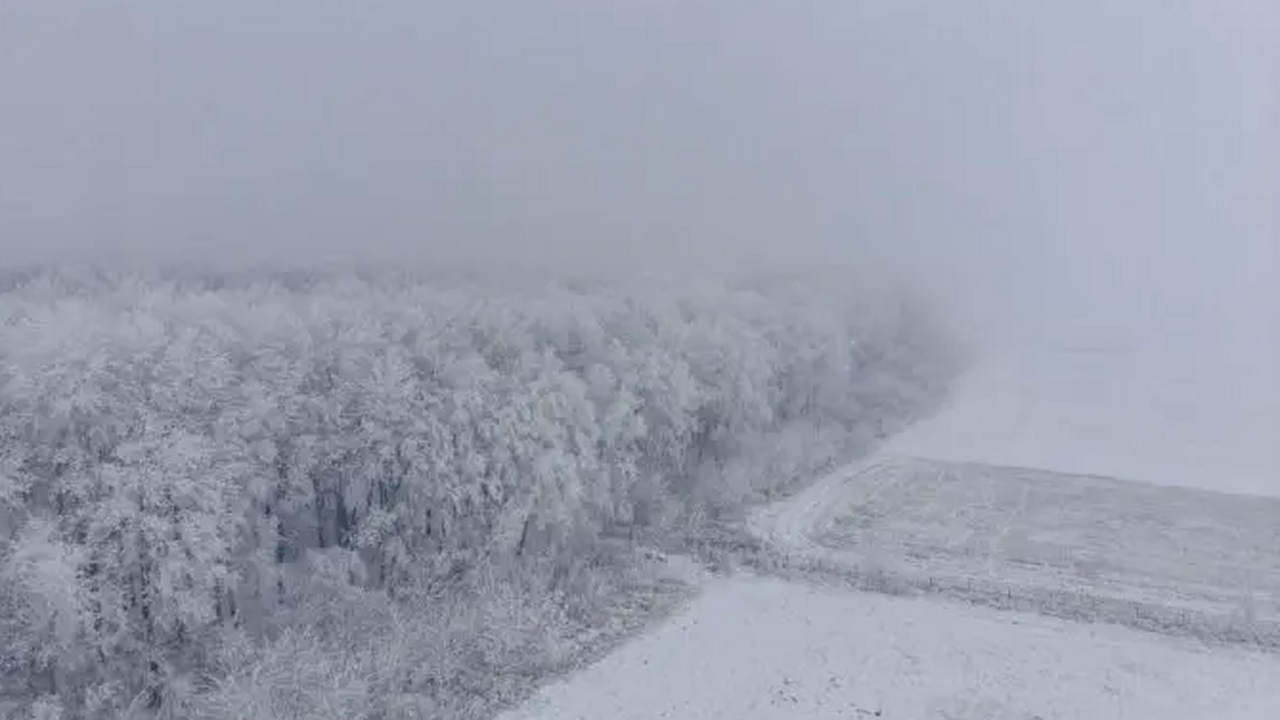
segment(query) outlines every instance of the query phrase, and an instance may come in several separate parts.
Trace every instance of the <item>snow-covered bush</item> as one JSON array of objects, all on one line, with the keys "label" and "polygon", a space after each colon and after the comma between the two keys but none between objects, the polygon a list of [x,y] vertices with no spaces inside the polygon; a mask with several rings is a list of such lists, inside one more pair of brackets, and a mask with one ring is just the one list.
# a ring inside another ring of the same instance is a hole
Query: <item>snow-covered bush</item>
[{"label": "snow-covered bush", "polygon": [[[522,595],[491,597],[468,651],[486,667],[555,641],[531,631],[527,606],[597,582],[601,535],[656,533],[750,499],[804,467],[801,455],[770,466],[765,449],[803,447],[808,439],[882,433],[928,402],[954,369],[948,341],[923,308],[897,296],[783,283],[736,286],[724,282],[442,283],[403,273],[210,274],[53,269],[0,278],[0,676],[0,704],[69,717],[115,717],[130,713],[185,714],[217,706],[233,717],[348,716],[386,677],[361,658],[300,660],[366,639],[395,643],[388,629],[405,605],[468,588],[523,587]],[[226,655],[245,641],[258,648],[249,660],[228,666]],[[304,696],[317,682],[334,689],[323,708]],[[434,637],[457,635],[457,622]]]}]

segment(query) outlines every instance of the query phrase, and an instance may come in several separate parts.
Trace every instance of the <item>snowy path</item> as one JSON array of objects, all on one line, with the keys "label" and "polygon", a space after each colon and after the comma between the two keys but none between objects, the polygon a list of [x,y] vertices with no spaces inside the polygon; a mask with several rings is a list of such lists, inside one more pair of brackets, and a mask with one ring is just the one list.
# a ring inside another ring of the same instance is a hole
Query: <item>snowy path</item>
[{"label": "snowy path", "polygon": [[550,687],[506,720],[709,720],[882,719],[889,720],[1103,720],[1111,718],[1166,720],[1217,718],[1273,720],[1280,695],[1280,661],[1242,651],[1206,651],[1190,642],[1154,638],[1114,627],[1081,625],[1034,616],[1021,617],[983,608],[814,588],[775,580],[741,577],[711,587],[693,607],[664,627],[636,640],[568,682]]},{"label": "snowy path", "polygon": [[[1280,490],[1273,366],[1264,361],[1209,388],[1216,375],[1196,367],[1162,368],[1131,355],[1073,352],[990,358],[969,375],[944,413],[896,438],[871,459],[826,477],[801,494],[754,515],[751,528],[794,555],[816,557],[840,567],[870,563],[1000,583],[1007,588],[1061,587],[1065,574],[1097,599],[1145,599],[1174,613],[1201,611],[1232,624],[1232,604],[1252,627],[1278,618],[1280,524],[1270,521]],[[892,720],[984,720],[1273,718],[1280,703],[1280,656],[1238,646],[1206,645],[1193,639],[952,602],[823,588],[741,575],[712,585],[686,612],[573,678],[549,687],[505,720],[600,718],[886,718]],[[1062,562],[1022,563],[1027,548],[1060,552]],[[1058,509],[1055,536],[1044,539],[1045,507]],[[1247,603],[1231,593],[1237,585],[1248,588]],[[1010,465],[1027,477],[1007,478]],[[1104,475],[1142,483],[1079,476]]]}]

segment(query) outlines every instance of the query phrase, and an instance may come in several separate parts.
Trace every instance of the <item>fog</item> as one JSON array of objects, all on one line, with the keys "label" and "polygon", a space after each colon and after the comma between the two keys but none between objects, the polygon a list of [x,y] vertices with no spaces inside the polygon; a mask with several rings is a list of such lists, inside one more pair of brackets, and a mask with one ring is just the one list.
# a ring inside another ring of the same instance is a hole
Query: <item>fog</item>
[{"label": "fog", "polygon": [[278,258],[495,262],[630,267],[904,267],[974,326],[1010,334],[1087,327],[1092,334],[1177,333],[1187,324],[1275,338],[1280,148],[1276,43],[1280,12],[1271,0],[1169,0],[709,2],[546,0],[537,3],[277,1],[74,3],[0,0],[0,264],[55,259],[149,259],[247,263]]}]

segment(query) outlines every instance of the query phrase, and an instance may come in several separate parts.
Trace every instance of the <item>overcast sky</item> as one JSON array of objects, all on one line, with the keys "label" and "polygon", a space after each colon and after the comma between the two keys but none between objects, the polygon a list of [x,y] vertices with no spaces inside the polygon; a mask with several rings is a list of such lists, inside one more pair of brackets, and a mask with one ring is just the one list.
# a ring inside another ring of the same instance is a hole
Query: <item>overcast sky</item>
[{"label": "overcast sky", "polygon": [[[1060,316],[1100,319],[1120,304],[1154,315],[1215,312],[1220,294],[1274,308],[1280,197],[1280,73],[1276,51],[1280,11],[1272,0],[936,0],[513,1],[133,0],[123,2],[0,0],[0,263],[87,256],[234,260],[380,257],[625,262],[841,264],[871,255],[896,258],[974,307],[1056,308]],[[1276,322],[1274,309],[1233,323]]]}]

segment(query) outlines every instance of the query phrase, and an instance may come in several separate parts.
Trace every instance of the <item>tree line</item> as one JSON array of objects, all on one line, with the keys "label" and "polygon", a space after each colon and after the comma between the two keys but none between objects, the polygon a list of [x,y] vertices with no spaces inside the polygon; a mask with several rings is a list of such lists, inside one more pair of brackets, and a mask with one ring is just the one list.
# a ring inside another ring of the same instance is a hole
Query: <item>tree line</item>
[{"label": "tree line", "polygon": [[483,569],[523,567],[550,585],[563,580],[602,537],[659,532],[695,512],[716,515],[782,479],[733,480],[722,470],[763,438],[796,427],[853,432],[873,418],[901,418],[935,391],[955,363],[951,346],[928,307],[902,296],[790,281],[449,281],[403,273],[147,273],[44,269],[0,277],[0,708],[55,708],[66,717],[117,717],[129,713],[174,713],[216,673],[212,657],[233,638],[269,643],[316,592],[373,592],[392,600],[419,597]]}]

